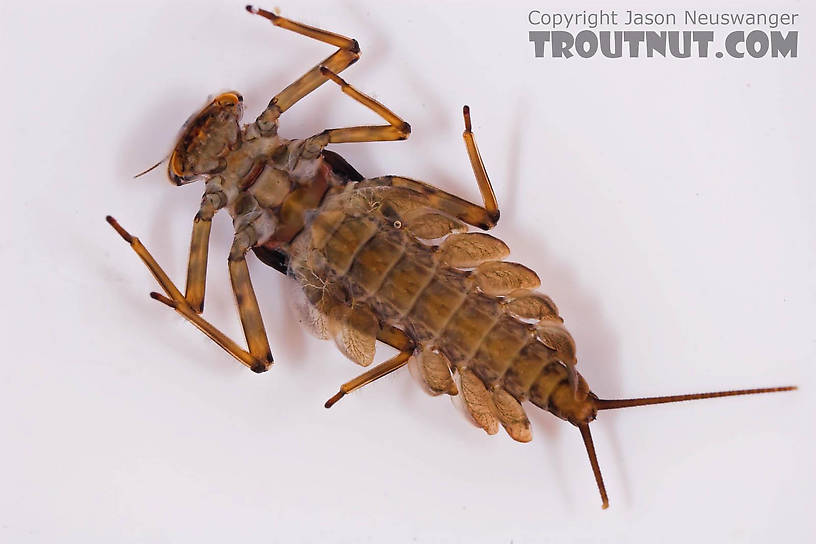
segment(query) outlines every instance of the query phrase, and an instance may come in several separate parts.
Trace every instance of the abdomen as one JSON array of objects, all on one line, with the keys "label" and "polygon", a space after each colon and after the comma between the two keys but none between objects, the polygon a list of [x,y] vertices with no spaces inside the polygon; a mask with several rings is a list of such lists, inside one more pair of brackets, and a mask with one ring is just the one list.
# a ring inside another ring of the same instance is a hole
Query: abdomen
[{"label": "abdomen", "polygon": [[[452,371],[471,370],[488,389],[502,388],[519,401],[528,398],[545,409],[552,390],[569,380],[574,356],[564,352],[563,339],[572,340],[562,326],[554,304],[546,297],[528,290],[538,286],[538,277],[522,265],[500,261],[507,253],[505,244],[485,234],[451,233],[433,240],[419,239],[411,228],[422,215],[439,213],[426,207],[417,193],[392,187],[349,187],[344,193],[332,196],[320,207],[290,248],[290,273],[300,282],[311,308],[310,320],[318,322],[318,336],[334,336],[356,326],[363,340],[372,334],[373,321],[398,327],[416,342],[418,352],[431,350],[443,355]],[[347,355],[361,364],[370,364],[373,353],[352,350]],[[542,335],[542,322],[550,332]]]}]

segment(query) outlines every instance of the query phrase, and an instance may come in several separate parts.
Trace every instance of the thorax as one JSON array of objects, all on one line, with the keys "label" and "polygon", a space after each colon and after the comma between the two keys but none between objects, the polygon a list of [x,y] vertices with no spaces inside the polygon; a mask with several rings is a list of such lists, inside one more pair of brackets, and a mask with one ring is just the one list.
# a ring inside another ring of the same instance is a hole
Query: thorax
[{"label": "thorax", "polygon": [[208,181],[208,192],[220,191],[226,198],[225,206],[232,217],[236,233],[247,228],[253,229],[253,245],[278,246],[289,241],[303,226],[307,213],[318,206],[330,185],[340,184],[342,180],[333,179],[331,169],[322,158],[321,149],[311,149],[307,140],[287,139],[275,135],[267,136],[259,134],[254,124],[243,127],[241,142],[226,155],[226,167]]}]

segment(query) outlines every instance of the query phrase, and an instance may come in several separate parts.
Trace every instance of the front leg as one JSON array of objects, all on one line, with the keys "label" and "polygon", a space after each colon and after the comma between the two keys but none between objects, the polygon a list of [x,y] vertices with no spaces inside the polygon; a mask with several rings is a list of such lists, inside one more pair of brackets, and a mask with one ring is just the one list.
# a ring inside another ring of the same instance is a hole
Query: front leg
[{"label": "front leg", "polygon": [[[257,301],[251,283],[245,257],[247,250],[255,241],[255,230],[250,221],[236,234],[228,263],[231,282],[250,353],[255,361],[251,368],[257,372],[266,371],[273,361]],[[211,180],[203,198],[200,211],[195,217],[191,242],[185,298],[191,309],[200,314],[203,310],[206,279],[209,237],[211,229],[211,219],[218,210],[226,204],[227,199],[216,180]]]},{"label": "front leg", "polygon": [[245,257],[245,249],[240,255],[235,257],[231,254],[229,260],[229,269],[232,286],[242,325],[250,352],[254,358],[262,363],[261,367],[252,369],[257,372],[266,371],[273,362],[273,358],[271,354],[267,336],[257,300],[251,282]]},{"label": "front leg", "polygon": [[[197,313],[138,238],[133,236],[128,232],[111,216],[107,216],[106,220],[132,248],[142,260],[164,291],[167,296],[155,292],[151,293],[151,297],[174,309],[220,346],[244,365],[256,372],[262,372],[268,369],[272,361],[268,345],[263,356],[253,354],[263,352],[256,343],[253,353],[248,352],[241,347]],[[247,287],[251,293],[251,284],[239,282],[243,286]],[[203,294],[203,285],[200,290]],[[254,301],[254,292],[251,297]]]},{"label": "front leg", "polygon": [[195,216],[191,239],[185,295],[185,298],[192,309],[199,314],[203,312],[207,267],[209,238],[212,224],[211,219],[204,219],[200,213]]},{"label": "front leg", "polygon": [[185,294],[185,299],[192,310],[199,314],[203,313],[208,257],[208,249],[213,215],[227,204],[227,198],[222,189],[220,176],[208,180],[199,211],[195,216],[191,238]]}]

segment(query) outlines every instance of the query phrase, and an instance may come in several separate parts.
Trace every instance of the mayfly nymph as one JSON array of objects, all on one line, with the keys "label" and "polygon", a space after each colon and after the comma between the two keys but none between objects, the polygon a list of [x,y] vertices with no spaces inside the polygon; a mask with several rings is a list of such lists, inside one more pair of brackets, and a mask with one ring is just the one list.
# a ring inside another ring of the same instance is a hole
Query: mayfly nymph
[{"label": "mayfly nymph", "polygon": [[[576,347],[553,300],[535,290],[541,283],[536,273],[522,264],[506,261],[510,249],[502,240],[472,229],[489,230],[499,221],[499,207],[472,133],[469,107],[464,106],[464,142],[483,202],[477,205],[423,182],[400,176],[365,177],[326,146],[335,143],[405,140],[411,127],[384,105],[355,89],[337,75],[360,58],[357,41],[248,6],[247,10],[280,27],[337,47],[335,52],[276,95],[255,121],[242,126],[243,101],[239,92],[223,92],[187,121],[169,159],[168,176],[175,185],[204,181],[205,191],[193,223],[185,295],[180,291],[140,242],[108,215],[107,220],[142,259],[164,292],[150,295],[182,315],[234,357],[255,372],[267,371],[273,361],[259,307],[249,276],[245,255],[252,250],[260,260],[294,279],[301,288],[300,318],[317,337],[331,338],[348,358],[365,367],[373,362],[377,339],[397,349],[400,353],[341,386],[340,391],[325,404],[329,408],[343,396],[408,364],[430,394],[460,395],[474,423],[492,435],[502,427],[517,442],[531,441],[531,428],[523,403],[527,402],[579,427],[605,508],[608,502],[589,429],[599,410],[706,398],[794,390],[794,386],[623,400],[600,400],[577,371]],[[200,316],[203,311],[211,219],[222,208],[232,215],[235,233],[228,259],[229,273],[248,347],[244,349]],[[305,139],[286,139],[278,134],[279,117],[297,102],[327,81],[337,85],[343,93],[381,116],[387,124],[328,129]]]}]

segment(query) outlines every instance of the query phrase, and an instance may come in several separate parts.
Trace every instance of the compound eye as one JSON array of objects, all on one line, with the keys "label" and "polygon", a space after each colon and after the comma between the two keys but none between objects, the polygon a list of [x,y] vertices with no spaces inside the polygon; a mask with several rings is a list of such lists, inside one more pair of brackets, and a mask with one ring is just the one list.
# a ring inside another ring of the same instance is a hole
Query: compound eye
[{"label": "compound eye", "polygon": [[183,162],[181,157],[175,150],[170,157],[168,167],[168,174],[172,182],[176,185],[180,186],[194,180],[190,178],[196,176],[189,176],[183,172]]},{"label": "compound eye", "polygon": [[182,162],[180,156],[174,151],[171,155],[169,162],[169,168],[171,176],[175,178],[177,177],[179,178],[183,177],[182,166]]},{"label": "compound eye", "polygon": [[230,91],[219,95],[212,101],[221,106],[225,106],[242,104],[243,98],[241,94],[234,91]]}]

